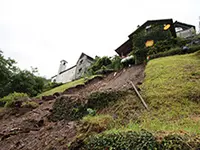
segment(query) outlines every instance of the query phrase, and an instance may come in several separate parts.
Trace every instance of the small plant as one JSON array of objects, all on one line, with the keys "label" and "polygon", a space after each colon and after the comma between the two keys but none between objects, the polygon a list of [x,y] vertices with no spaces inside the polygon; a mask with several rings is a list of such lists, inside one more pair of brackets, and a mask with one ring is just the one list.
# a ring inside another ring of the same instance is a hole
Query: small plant
[{"label": "small plant", "polygon": [[145,149],[154,150],[158,149],[158,143],[155,138],[152,134],[146,131],[137,132],[131,131],[127,132],[115,133],[106,134],[102,134],[94,136],[91,136],[85,140],[84,144],[85,144],[82,149],[91,149],[95,150],[110,149],[128,150],[135,149]]},{"label": "small plant", "polygon": [[21,107],[24,108],[33,108],[33,109],[38,107],[40,105],[38,103],[31,101],[25,101],[27,102],[23,102]]},{"label": "small plant", "polygon": [[91,96],[88,97],[88,101],[87,106],[89,108],[100,110],[99,109],[107,107],[110,102],[114,102],[118,100],[118,99],[124,95],[124,92],[120,91],[116,92],[118,91],[107,91],[103,92],[95,92],[89,95]]},{"label": "small plant", "polygon": [[83,117],[83,119],[81,121],[82,125],[81,126],[80,131],[84,133],[89,132],[94,132],[99,133],[108,129],[110,129],[114,122],[114,119],[109,115],[103,115],[91,116],[90,115]]},{"label": "small plant", "polygon": [[3,106],[8,107],[15,107],[16,105],[15,104],[18,100],[18,102],[22,100],[23,99],[28,98],[28,95],[24,93],[19,93],[15,92],[10,94],[9,95],[4,97],[0,99],[0,101],[3,105],[4,102],[5,105]]},{"label": "small plant", "polygon": [[87,108],[87,111],[90,116],[95,116],[96,115],[96,111],[90,108]]}]

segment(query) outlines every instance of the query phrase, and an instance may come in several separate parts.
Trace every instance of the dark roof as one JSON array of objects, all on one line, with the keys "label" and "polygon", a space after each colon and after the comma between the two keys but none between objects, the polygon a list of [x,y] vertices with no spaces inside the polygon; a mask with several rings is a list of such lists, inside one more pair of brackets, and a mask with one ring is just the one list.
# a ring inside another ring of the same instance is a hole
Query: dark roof
[{"label": "dark roof", "polygon": [[133,34],[137,33],[143,29],[147,26],[153,24],[171,24],[170,30],[173,36],[176,37],[176,33],[175,30],[172,25],[173,25],[173,19],[162,19],[160,20],[149,20],[147,21],[132,33],[129,35],[129,38],[131,38]]},{"label": "dark roof", "polygon": [[75,65],[59,73],[60,74],[61,74],[77,66]]},{"label": "dark roof", "polygon": [[184,30],[190,28],[192,28],[192,26],[195,30],[195,26],[193,25],[188,24],[176,21],[174,23],[174,27],[182,27],[183,29]]},{"label": "dark roof", "polygon": [[51,77],[51,79],[57,76],[58,75],[55,75]]},{"label": "dark roof", "polygon": [[92,61],[93,61],[95,60],[91,57],[82,52],[77,62],[78,64],[78,62],[83,56],[87,56],[88,59]]},{"label": "dark roof", "polygon": [[132,48],[132,43],[130,38],[129,40],[128,40],[115,50],[120,56],[124,55],[125,56],[131,52]]}]

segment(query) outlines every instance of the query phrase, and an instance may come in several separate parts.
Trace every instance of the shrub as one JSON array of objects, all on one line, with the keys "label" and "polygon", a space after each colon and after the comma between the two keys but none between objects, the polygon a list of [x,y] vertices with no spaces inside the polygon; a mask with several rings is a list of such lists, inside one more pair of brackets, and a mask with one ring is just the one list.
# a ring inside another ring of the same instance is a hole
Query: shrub
[{"label": "shrub", "polygon": [[114,122],[113,118],[109,115],[105,115],[89,116],[90,115],[83,117],[83,119],[81,121],[81,125],[79,129],[79,132],[84,133],[88,132],[86,133],[94,132],[99,133],[110,128]]},{"label": "shrub", "polygon": [[87,99],[87,103],[84,104],[81,99],[80,99],[77,97],[63,96],[56,99],[56,101],[53,106],[53,111],[50,117],[51,120],[54,121],[62,120],[63,119],[71,121],[74,120],[80,119],[86,115],[88,115],[88,111],[87,110],[88,108],[92,109],[96,111],[100,110],[100,109],[108,106],[109,104],[109,103],[117,101],[118,99],[119,98],[124,95],[124,92],[107,91],[105,92],[97,92],[90,94]]},{"label": "shrub", "polygon": [[152,134],[146,131],[137,132],[131,131],[127,132],[115,133],[106,134],[102,134],[94,136],[92,136],[86,139],[82,148],[83,149],[101,150],[104,149],[117,149],[121,150],[142,149],[151,149],[149,150],[157,149],[158,147],[158,143],[155,138]]},{"label": "shrub", "polygon": [[114,71],[113,69],[110,69],[104,66],[102,66],[101,69],[100,69],[94,72],[96,73],[93,74],[100,74],[100,75],[104,74],[108,74]]},{"label": "shrub", "polygon": [[9,94],[9,95],[4,97],[0,99],[0,103],[3,104],[5,104],[5,107],[15,107],[15,102],[19,101],[23,99],[28,98],[28,95],[24,93],[17,93],[16,92]]},{"label": "shrub", "polygon": [[27,102],[23,102],[21,107],[24,108],[33,108],[33,109],[38,107],[39,105],[39,104],[33,101],[25,101]]},{"label": "shrub", "polygon": [[182,135],[182,136],[174,134],[165,136],[160,142],[160,140],[158,141],[153,134],[147,131],[143,130],[139,131],[141,132],[130,131],[108,132],[99,133],[101,134],[92,135],[86,138],[81,140],[77,138],[77,142],[74,141],[69,148],[71,150],[76,150],[77,148],[82,150],[86,150],[90,149],[95,150],[103,150],[101,149],[108,150],[112,149],[119,150],[134,150],[132,149],[141,150],[184,150],[195,149],[199,149],[200,145],[199,138],[195,136]]},{"label": "shrub", "polygon": [[97,60],[93,63],[89,69],[89,73],[90,71],[92,75],[93,74],[98,70],[100,70],[103,66],[107,66],[112,63],[110,59],[107,57],[105,56],[101,58],[97,58]]},{"label": "shrub", "polygon": [[112,69],[116,71],[122,68],[123,67],[121,63],[121,58],[120,57],[115,55],[111,60],[112,62],[109,66],[108,64],[108,68]]},{"label": "shrub", "polygon": [[[156,54],[150,55],[150,59],[152,59],[162,57],[175,55],[180,54],[184,54],[183,50],[181,49],[183,48],[177,47],[172,49],[171,49],[167,51],[158,53]],[[189,46],[189,50],[186,51],[186,53],[192,53],[197,51],[200,50],[200,45],[191,45],[193,46]]]},{"label": "shrub", "polygon": [[182,150],[186,150],[191,149],[191,148],[187,142],[186,142],[187,140],[182,137],[178,135],[169,135],[165,137],[164,138],[162,142],[161,141],[160,149],[164,149],[168,150],[169,149]]},{"label": "shrub", "polygon": [[88,100],[87,107],[90,108],[98,110],[102,108],[103,108],[107,107],[110,102],[114,102],[118,100],[120,97],[124,95],[124,92],[118,91],[106,91],[104,92],[95,92],[91,94],[90,95],[88,98]]},{"label": "shrub", "polygon": [[64,96],[57,98],[56,101],[53,106],[53,110],[51,115],[50,118],[52,121],[56,121],[64,119],[67,120],[76,120],[81,118],[87,114],[88,114],[87,109],[88,108],[84,106],[79,99],[67,96]]}]

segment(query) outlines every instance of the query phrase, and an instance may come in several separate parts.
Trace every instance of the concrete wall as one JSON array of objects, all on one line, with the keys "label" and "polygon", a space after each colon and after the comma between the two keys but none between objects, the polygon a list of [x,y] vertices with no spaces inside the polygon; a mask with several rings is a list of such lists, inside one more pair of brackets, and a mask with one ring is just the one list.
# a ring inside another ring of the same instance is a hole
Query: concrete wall
[{"label": "concrete wall", "polygon": [[69,82],[75,79],[75,76],[76,66],[72,68],[58,75],[57,74],[56,81],[57,83],[61,82],[64,83]]},{"label": "concrete wall", "polygon": [[83,57],[78,60],[76,69],[75,78],[77,79],[83,76],[84,74],[87,70],[90,65],[91,65],[92,61],[91,60],[87,58],[88,57],[84,55]]}]

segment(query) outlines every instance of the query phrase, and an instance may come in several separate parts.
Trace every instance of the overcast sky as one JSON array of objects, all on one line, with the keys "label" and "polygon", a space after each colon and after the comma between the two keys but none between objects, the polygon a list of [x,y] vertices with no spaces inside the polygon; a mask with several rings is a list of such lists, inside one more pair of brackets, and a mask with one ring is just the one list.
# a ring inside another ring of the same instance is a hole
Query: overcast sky
[{"label": "overcast sky", "polygon": [[44,76],[49,78],[57,73],[60,60],[64,59],[68,61],[68,67],[74,65],[82,52],[86,53],[92,57],[105,55],[110,56],[115,55],[115,49],[128,39],[128,35],[136,29],[137,25],[141,25],[147,20],[172,18],[179,21],[195,25],[198,30],[198,22],[200,14],[200,0],[0,0],[0,48],[6,57],[10,57],[14,59],[18,62],[18,66],[22,69],[30,69],[30,66],[38,67],[41,76]]}]

